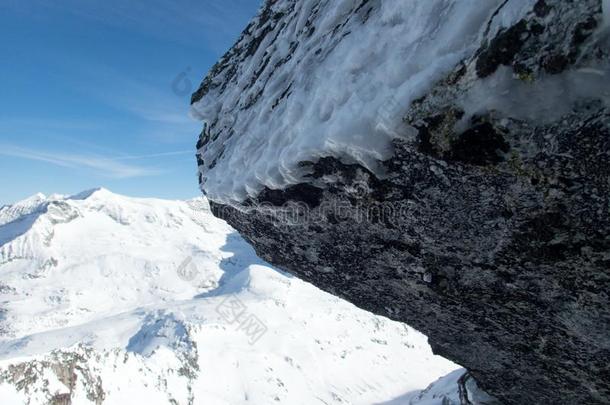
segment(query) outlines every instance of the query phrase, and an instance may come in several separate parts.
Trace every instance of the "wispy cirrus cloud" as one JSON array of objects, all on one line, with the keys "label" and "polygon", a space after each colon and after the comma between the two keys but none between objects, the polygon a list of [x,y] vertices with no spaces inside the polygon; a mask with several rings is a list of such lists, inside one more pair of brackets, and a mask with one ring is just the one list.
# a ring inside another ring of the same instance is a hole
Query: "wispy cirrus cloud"
[{"label": "wispy cirrus cloud", "polygon": [[89,169],[102,176],[119,179],[159,175],[165,172],[161,169],[147,166],[128,164],[121,161],[130,160],[143,159],[192,153],[192,151],[179,151],[154,154],[111,157],[89,154],[68,154],[60,152],[55,152],[31,149],[12,145],[0,145],[0,155],[49,163],[57,166],[78,169]]}]

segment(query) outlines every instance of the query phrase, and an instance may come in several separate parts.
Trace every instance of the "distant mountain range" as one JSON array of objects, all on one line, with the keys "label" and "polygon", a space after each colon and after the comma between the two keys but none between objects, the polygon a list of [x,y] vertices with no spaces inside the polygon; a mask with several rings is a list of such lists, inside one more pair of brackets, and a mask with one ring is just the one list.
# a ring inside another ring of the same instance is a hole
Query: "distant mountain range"
[{"label": "distant mountain range", "polygon": [[[207,201],[203,198],[184,201],[127,198],[101,188],[72,196],[45,196],[40,194],[0,209],[0,402],[6,404],[124,404],[129,403],[170,404],[459,404],[457,381],[463,373],[455,364],[432,354],[425,337],[408,326],[373,315],[265,264],[233,229],[210,213]],[[430,383],[449,372],[453,373],[425,392],[420,391]]]}]

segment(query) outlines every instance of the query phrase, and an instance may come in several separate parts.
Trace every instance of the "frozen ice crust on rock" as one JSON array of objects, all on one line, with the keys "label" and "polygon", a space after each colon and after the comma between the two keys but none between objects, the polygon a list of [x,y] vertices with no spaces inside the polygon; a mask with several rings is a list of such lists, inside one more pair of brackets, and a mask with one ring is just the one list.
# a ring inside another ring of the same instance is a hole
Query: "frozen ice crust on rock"
[{"label": "frozen ice crust on rock", "polygon": [[222,203],[235,203],[257,194],[264,188],[280,189],[299,182],[306,171],[298,163],[331,156],[360,164],[382,176],[379,162],[392,156],[391,139],[407,136],[411,133],[401,119],[412,101],[420,97],[459,63],[478,49],[483,39],[519,20],[533,6],[534,0],[489,1],[469,0],[402,0],[398,1],[314,0],[267,1],[234,46],[213,68],[193,97],[192,115],[206,123],[198,148],[202,188],[210,199]]}]

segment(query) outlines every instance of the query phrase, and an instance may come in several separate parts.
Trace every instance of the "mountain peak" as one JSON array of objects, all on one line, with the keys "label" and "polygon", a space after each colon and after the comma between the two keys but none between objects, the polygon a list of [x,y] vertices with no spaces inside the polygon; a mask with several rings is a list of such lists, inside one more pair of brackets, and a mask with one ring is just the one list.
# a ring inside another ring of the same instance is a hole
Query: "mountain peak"
[{"label": "mountain peak", "polygon": [[97,187],[95,188],[89,189],[78,193],[73,195],[68,198],[71,200],[85,200],[95,195],[98,196],[102,196],[115,195],[111,191],[103,187]]},{"label": "mountain peak", "polygon": [[32,195],[24,199],[13,204],[9,204],[8,206],[12,206],[19,205],[24,206],[32,204],[36,204],[41,202],[47,199],[47,196],[44,194],[39,192],[37,193]]}]

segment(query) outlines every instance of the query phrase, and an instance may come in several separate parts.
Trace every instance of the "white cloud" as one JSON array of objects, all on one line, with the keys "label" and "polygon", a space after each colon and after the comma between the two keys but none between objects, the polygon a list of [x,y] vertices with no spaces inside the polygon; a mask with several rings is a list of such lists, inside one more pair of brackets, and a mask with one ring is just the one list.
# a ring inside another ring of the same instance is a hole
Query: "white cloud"
[{"label": "white cloud", "polygon": [[45,162],[58,166],[70,168],[79,168],[90,169],[103,176],[114,178],[129,178],[158,175],[164,172],[160,169],[123,163],[119,160],[131,159],[148,158],[162,156],[168,156],[174,154],[180,154],[185,152],[170,152],[162,154],[135,156],[130,156],[117,158],[113,158],[95,155],[57,153],[53,152],[36,150],[9,145],[0,145],[0,155]]}]

